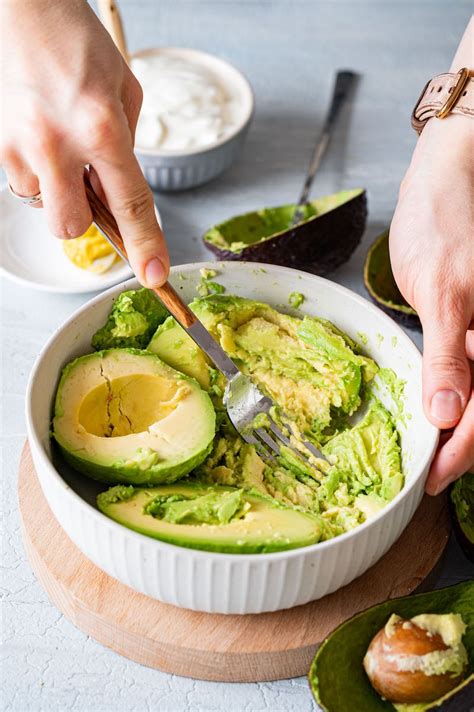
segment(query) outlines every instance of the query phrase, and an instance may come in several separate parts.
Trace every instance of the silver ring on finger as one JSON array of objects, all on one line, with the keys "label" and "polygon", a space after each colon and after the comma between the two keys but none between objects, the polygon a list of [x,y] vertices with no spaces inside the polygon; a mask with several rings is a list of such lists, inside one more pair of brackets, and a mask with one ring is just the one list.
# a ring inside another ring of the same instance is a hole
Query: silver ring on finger
[{"label": "silver ring on finger", "polygon": [[14,197],[18,199],[24,204],[29,206],[33,206],[39,203],[42,199],[41,192],[31,196],[24,196],[17,193],[12,187],[9,182],[8,187],[10,192]]}]

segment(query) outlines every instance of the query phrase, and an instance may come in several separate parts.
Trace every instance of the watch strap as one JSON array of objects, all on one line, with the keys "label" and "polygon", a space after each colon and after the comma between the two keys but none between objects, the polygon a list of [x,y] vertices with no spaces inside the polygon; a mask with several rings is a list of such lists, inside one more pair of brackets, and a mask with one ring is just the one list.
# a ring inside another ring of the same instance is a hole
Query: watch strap
[{"label": "watch strap", "polygon": [[464,67],[457,73],[447,73],[436,76],[427,83],[412,113],[411,121],[414,129],[420,134],[428,120],[435,117],[444,118],[450,113],[466,115],[474,118],[474,72]]}]

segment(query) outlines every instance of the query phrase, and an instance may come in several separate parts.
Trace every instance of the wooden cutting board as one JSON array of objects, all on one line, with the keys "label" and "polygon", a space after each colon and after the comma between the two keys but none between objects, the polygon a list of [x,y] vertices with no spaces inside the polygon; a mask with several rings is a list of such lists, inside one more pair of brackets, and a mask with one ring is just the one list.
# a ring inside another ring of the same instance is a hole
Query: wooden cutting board
[{"label": "wooden cutting board", "polygon": [[19,472],[19,500],[25,549],[34,572],[50,598],[63,614],[85,633],[118,653],[145,665],[179,675],[215,681],[265,681],[305,675],[317,647],[334,628],[356,613],[386,599],[409,594],[427,582],[448,541],[450,526],[446,496],[425,497],[407,529],[384,557],[362,576],[342,589],[317,601],[285,611],[244,616],[201,613],[177,608],[139,594],[105,574],[80,552],[60,527],[46,502],[36,475],[27,443],[21,457]]}]

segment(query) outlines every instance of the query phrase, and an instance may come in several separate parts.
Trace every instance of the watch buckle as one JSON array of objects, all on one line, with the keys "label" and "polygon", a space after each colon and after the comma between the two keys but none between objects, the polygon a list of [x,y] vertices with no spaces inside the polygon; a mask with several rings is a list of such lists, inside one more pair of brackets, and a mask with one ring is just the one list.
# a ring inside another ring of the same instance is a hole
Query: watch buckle
[{"label": "watch buckle", "polygon": [[[438,118],[442,119],[448,116],[459,100],[470,78],[474,76],[474,72],[465,67],[457,71],[455,82],[446,101],[434,116]],[[433,80],[429,80],[424,87],[412,112],[411,119],[411,125],[420,135],[429,117],[422,120],[416,117],[419,106],[426,93],[428,87]]]},{"label": "watch buckle", "polygon": [[448,116],[452,109],[457,103],[468,81],[473,74],[467,67],[463,67],[458,72],[456,76],[456,82],[452,88],[451,92],[443,106],[438,111],[436,114],[436,118],[442,119]]}]

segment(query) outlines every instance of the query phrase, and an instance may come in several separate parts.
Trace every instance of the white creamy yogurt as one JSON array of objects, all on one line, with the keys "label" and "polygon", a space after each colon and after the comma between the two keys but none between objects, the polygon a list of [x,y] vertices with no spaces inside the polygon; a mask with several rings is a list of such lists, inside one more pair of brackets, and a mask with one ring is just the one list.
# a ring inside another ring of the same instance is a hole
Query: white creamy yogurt
[{"label": "white creamy yogurt", "polygon": [[137,127],[135,143],[138,148],[151,149],[158,149],[170,152],[192,150],[206,147],[227,136],[237,124],[239,109],[236,99],[210,70],[198,63],[188,59],[157,54],[132,58],[131,68],[143,88],[144,97],[143,104]]}]

